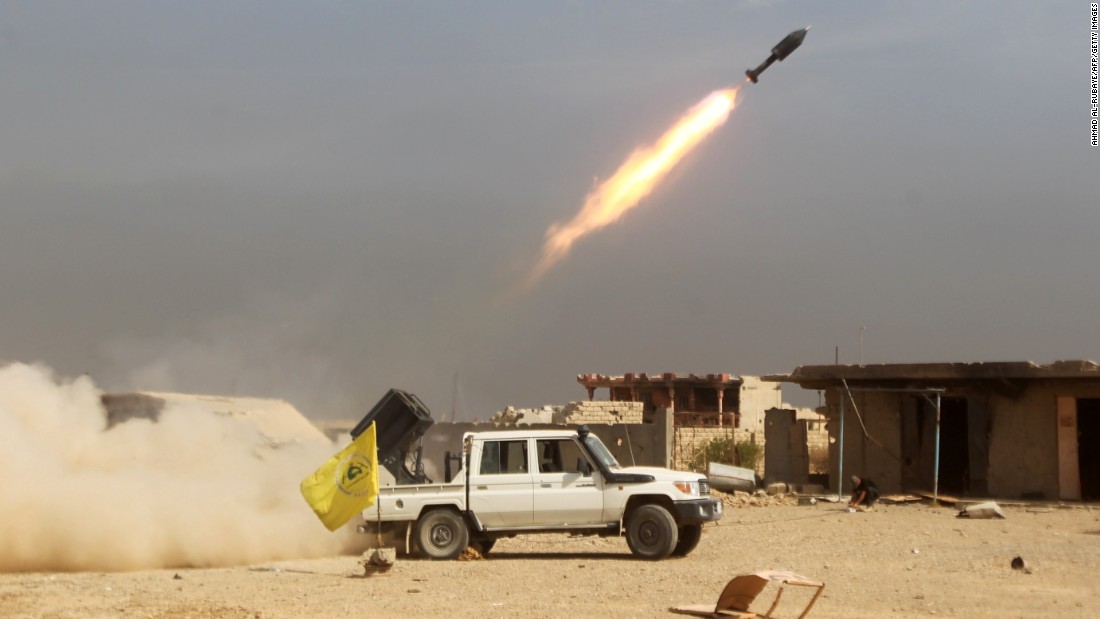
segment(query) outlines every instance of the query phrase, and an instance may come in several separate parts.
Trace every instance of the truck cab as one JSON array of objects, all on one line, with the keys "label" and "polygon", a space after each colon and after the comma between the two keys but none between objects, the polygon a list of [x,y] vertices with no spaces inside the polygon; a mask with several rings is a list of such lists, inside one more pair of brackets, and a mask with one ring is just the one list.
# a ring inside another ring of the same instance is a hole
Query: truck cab
[{"label": "truck cab", "polygon": [[579,444],[576,433],[550,431],[539,436],[532,436],[527,432],[481,432],[472,443],[470,478],[470,507],[484,528],[537,527],[583,528],[601,525],[618,519],[606,511],[604,501],[604,482],[591,458]]}]

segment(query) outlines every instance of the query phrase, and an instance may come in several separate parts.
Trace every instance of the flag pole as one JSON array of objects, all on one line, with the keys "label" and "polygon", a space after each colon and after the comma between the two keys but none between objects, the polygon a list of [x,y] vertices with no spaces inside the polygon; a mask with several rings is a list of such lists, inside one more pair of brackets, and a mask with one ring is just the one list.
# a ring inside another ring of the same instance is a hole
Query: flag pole
[{"label": "flag pole", "polygon": [[[386,571],[393,567],[396,560],[396,548],[382,548],[381,522],[381,491],[377,468],[378,464],[378,453],[377,438],[374,442],[374,476],[376,519],[376,547],[370,554],[369,558],[365,557],[359,561],[365,570],[365,576]],[[377,423],[373,422],[374,429],[376,437]]]},{"label": "flag pole", "polygon": [[381,547],[382,543],[381,534],[381,516],[380,505],[377,505],[381,502],[376,498],[377,516],[377,523],[376,532],[377,536],[376,538],[377,546]]},{"label": "flag pole", "polygon": [[[381,497],[380,486],[375,497],[377,519],[376,528],[376,537],[377,547],[381,548],[382,544],[381,529]],[[374,474],[377,480],[378,473],[377,468],[379,460],[378,457],[378,453],[377,440],[375,440],[374,450],[375,450],[374,458],[375,464],[375,469]]]}]

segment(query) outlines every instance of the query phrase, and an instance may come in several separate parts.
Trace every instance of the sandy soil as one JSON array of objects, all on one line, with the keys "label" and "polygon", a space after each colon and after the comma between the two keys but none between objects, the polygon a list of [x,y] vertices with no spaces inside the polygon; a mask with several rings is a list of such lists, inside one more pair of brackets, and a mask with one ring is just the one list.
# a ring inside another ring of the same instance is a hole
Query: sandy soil
[{"label": "sandy soil", "polygon": [[[884,505],[869,513],[848,513],[841,504],[731,508],[720,523],[708,526],[698,550],[686,558],[651,563],[632,559],[624,540],[545,535],[502,540],[486,559],[438,562],[401,557],[388,573],[365,576],[356,555],[224,569],[179,569],[121,573],[42,573],[0,574],[0,616],[7,617],[486,617],[678,617],[667,608],[684,603],[712,603],[730,577],[762,569],[787,569],[827,583],[810,617],[944,616],[949,617],[1100,617],[1100,593],[1095,582],[1100,570],[1100,509],[1050,506],[1005,507],[1006,520],[956,519],[957,509],[920,504]],[[778,616],[797,617],[810,592],[789,586],[783,594]],[[752,609],[763,612],[775,594],[769,587]],[[1023,556],[1031,572],[1010,568],[1014,556]]]}]

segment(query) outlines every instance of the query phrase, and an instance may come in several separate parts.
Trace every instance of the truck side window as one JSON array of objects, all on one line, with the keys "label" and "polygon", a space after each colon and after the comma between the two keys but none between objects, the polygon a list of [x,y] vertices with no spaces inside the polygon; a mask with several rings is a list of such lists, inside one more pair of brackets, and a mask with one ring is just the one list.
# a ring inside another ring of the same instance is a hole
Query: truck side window
[{"label": "truck side window", "polygon": [[585,473],[585,465],[587,461],[580,448],[572,439],[547,439],[537,441],[537,451],[539,462],[539,471],[545,473]]},{"label": "truck side window", "polygon": [[483,444],[480,470],[481,474],[522,474],[527,473],[527,440],[516,440],[514,441],[487,441]]},{"label": "truck side window", "polygon": [[496,474],[500,473],[500,442],[484,442],[482,448],[482,456],[479,470],[481,474]]},{"label": "truck side window", "polygon": [[560,445],[563,441],[553,440],[537,440],[537,450],[539,465],[539,472],[544,473],[556,473],[564,471],[562,464]]}]

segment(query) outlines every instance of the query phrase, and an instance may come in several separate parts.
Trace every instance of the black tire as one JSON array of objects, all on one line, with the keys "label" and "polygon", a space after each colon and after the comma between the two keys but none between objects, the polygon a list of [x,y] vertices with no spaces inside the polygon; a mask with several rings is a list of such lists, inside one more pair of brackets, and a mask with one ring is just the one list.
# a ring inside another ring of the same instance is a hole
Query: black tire
[{"label": "black tire", "polygon": [[436,509],[423,514],[416,524],[415,539],[418,547],[423,554],[432,560],[449,560],[457,558],[467,547],[469,540],[469,532],[465,522],[460,515],[450,509]]},{"label": "black tire", "polygon": [[678,542],[678,529],[674,518],[666,509],[659,505],[653,504],[639,506],[631,515],[627,525],[627,541],[631,551],[637,557],[652,560],[659,560],[667,557],[672,553]]},{"label": "black tire", "polygon": [[671,554],[674,556],[686,556],[696,548],[701,539],[702,531],[702,524],[690,524],[680,527],[679,532],[679,538],[677,543]]}]

